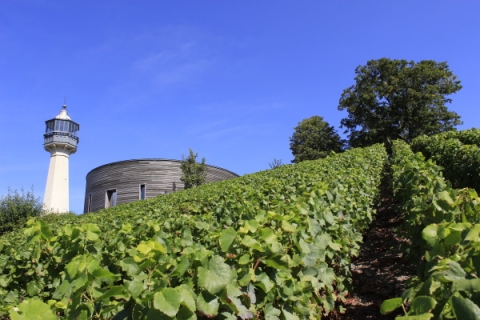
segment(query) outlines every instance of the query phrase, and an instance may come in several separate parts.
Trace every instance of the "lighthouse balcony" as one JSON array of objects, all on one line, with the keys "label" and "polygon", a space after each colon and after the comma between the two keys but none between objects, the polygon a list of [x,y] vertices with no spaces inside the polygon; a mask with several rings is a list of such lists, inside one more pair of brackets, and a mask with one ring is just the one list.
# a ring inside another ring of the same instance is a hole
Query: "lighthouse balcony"
[{"label": "lighthouse balcony", "polygon": [[67,144],[76,147],[79,141],[78,137],[70,133],[66,132],[52,132],[44,134],[44,145],[53,144]]}]

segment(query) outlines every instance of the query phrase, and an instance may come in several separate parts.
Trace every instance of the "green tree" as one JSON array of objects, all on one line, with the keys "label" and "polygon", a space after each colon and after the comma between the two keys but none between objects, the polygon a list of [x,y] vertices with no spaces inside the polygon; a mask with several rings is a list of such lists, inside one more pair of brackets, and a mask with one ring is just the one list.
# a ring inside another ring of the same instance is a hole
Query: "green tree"
[{"label": "green tree", "polygon": [[180,179],[184,184],[184,189],[195,187],[205,183],[207,173],[206,170],[205,158],[202,158],[202,162],[200,163],[197,162],[196,159],[198,157],[198,153],[194,153],[191,148],[189,151],[189,156],[185,158],[183,154],[181,164],[182,175]]},{"label": "green tree", "polygon": [[293,163],[298,163],[305,160],[313,160],[325,157],[332,152],[341,152],[343,149],[344,142],[335,130],[333,126],[331,126],[319,116],[311,116],[313,117],[302,120],[294,129],[295,130],[290,140],[290,148],[294,156]]},{"label": "green tree", "polygon": [[39,198],[34,197],[33,190],[25,192],[22,188],[21,193],[16,190],[13,191],[9,188],[6,196],[0,196],[0,234],[12,231],[17,228],[24,227],[27,220],[32,217],[38,217],[42,215],[43,210],[43,206]]},{"label": "green tree", "polygon": [[366,65],[356,67],[356,84],[344,90],[339,101],[338,110],[347,110],[349,116],[341,120],[341,127],[346,128],[345,133],[349,133],[349,143],[351,147],[365,146],[381,142],[388,142],[394,139],[401,139],[407,142],[420,135],[430,135],[449,130],[462,123],[458,114],[447,109],[446,104],[452,101],[445,96],[456,92],[462,88],[458,79],[450,70],[446,62],[437,63],[431,60],[416,62],[383,58],[378,60],[369,60]]}]

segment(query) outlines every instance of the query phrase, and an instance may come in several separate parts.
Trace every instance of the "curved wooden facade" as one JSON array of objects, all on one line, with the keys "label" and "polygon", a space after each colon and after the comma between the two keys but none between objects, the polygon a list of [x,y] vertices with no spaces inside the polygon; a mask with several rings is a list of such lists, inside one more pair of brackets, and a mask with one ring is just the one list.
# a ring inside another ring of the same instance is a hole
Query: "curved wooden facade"
[{"label": "curved wooden facade", "polygon": [[[164,194],[176,191],[183,190],[184,186],[180,179],[182,174],[181,167],[181,161],[177,160],[161,159],[138,159],[115,162],[100,166],[90,171],[86,177],[86,185],[84,213],[93,212],[112,206],[155,197]],[[206,182],[213,182],[238,177],[238,175],[225,169],[214,166],[207,165],[207,173]]]}]

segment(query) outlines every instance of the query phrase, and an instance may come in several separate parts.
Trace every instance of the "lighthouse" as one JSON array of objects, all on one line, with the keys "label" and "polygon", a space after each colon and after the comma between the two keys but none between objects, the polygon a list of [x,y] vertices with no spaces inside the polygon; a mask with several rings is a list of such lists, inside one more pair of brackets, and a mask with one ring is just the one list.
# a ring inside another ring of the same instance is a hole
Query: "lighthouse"
[{"label": "lighthouse", "polygon": [[44,148],[51,154],[47,179],[44,197],[44,208],[50,213],[69,212],[69,156],[76,152],[79,140],[78,136],[79,124],[72,121],[67,112],[67,106],[63,105],[62,109],[58,115],[54,118],[46,121],[46,131],[44,135]]}]

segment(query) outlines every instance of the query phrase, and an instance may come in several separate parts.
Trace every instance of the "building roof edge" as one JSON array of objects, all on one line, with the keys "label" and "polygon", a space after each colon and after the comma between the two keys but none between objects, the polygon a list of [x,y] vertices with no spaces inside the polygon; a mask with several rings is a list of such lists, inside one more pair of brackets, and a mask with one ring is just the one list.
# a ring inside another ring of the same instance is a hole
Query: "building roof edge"
[{"label": "building roof edge", "polygon": [[[101,168],[109,166],[127,162],[142,161],[166,161],[181,162],[181,160],[162,158],[142,158],[140,159],[133,159],[117,161],[112,162],[96,167],[88,172],[86,176],[86,178],[94,171]],[[230,173],[238,177],[239,177],[239,175],[227,169],[218,166],[207,164],[206,164],[208,168],[209,167],[220,169]]]}]

